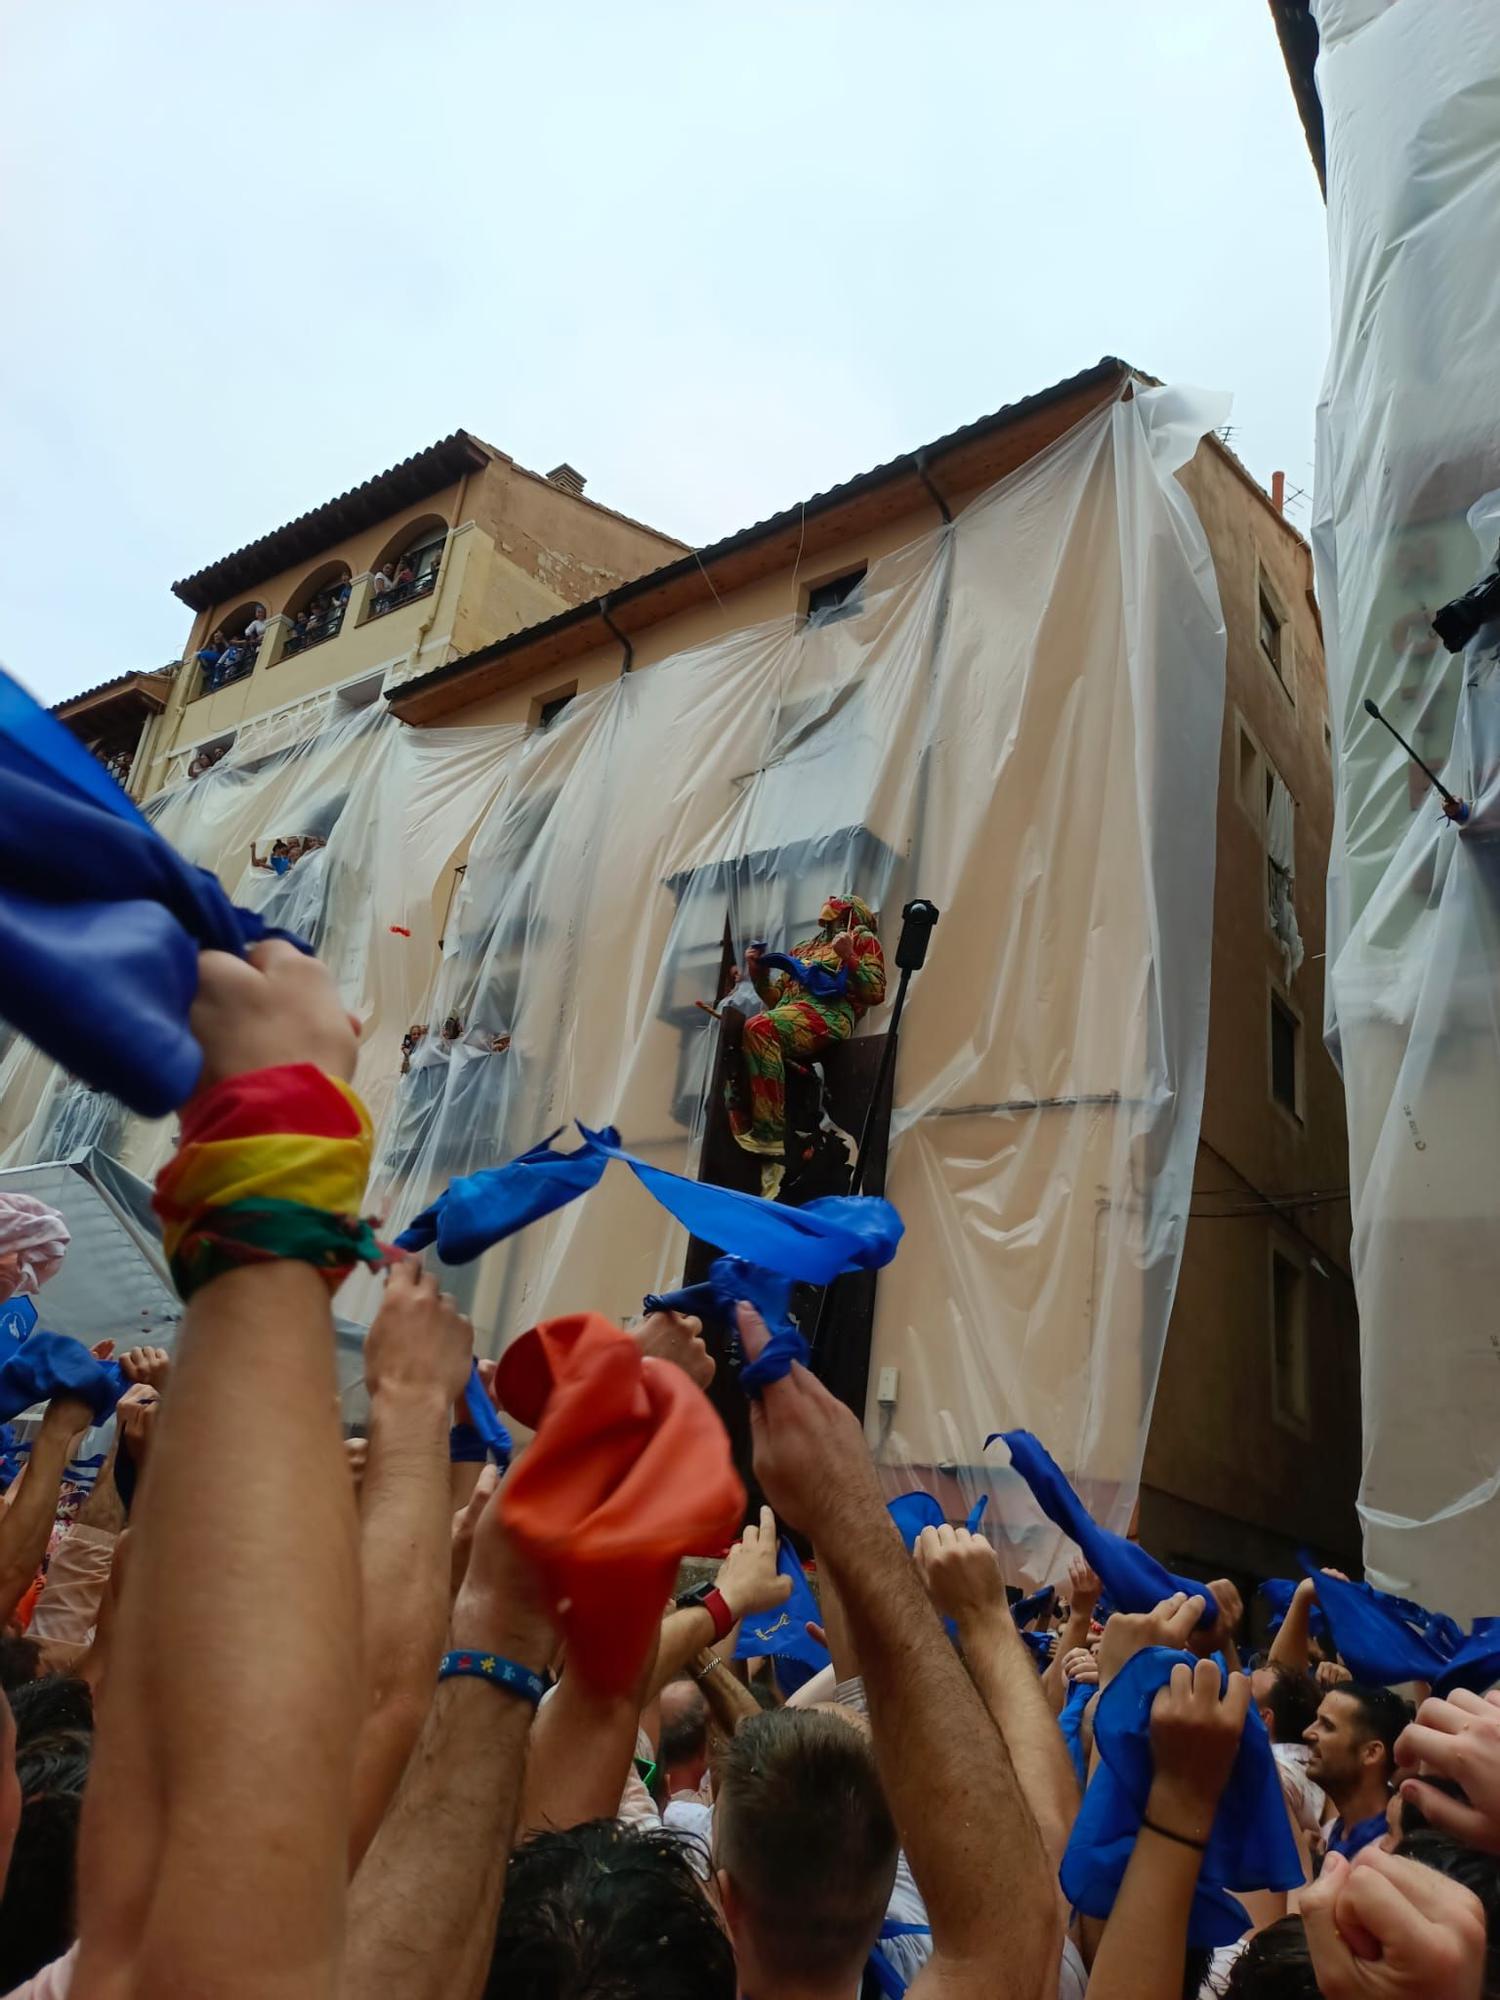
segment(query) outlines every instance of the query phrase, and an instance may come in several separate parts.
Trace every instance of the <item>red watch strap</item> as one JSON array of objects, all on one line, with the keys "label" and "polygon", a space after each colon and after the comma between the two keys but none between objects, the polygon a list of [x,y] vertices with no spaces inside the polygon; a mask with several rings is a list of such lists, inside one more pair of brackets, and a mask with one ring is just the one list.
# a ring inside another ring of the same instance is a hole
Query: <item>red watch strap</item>
[{"label": "red watch strap", "polygon": [[735,1615],[721,1592],[716,1587],[710,1589],[701,1600],[701,1607],[709,1612],[714,1622],[714,1643],[722,1640],[736,1623]]}]

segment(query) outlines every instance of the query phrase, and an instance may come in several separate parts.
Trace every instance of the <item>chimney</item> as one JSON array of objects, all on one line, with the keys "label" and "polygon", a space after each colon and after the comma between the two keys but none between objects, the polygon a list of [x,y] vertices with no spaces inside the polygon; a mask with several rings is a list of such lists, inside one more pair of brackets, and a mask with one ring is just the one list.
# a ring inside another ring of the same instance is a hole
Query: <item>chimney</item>
[{"label": "chimney", "polygon": [[1277,470],[1272,473],[1271,494],[1272,503],[1278,514],[1284,513],[1286,480],[1285,471]]},{"label": "chimney", "polygon": [[551,470],[546,476],[549,482],[566,492],[575,495],[583,495],[586,482],[584,476],[567,463],[563,462]]}]

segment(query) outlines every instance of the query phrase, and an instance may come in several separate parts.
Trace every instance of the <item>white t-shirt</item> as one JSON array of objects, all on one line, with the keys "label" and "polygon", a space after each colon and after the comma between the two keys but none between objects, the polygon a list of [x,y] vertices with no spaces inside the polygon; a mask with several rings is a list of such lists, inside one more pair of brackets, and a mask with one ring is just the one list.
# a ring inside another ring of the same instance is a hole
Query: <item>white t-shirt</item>
[{"label": "white t-shirt", "polygon": [[1316,1833],[1321,1825],[1327,1806],[1326,1793],[1306,1774],[1312,1751],[1306,1744],[1272,1744],[1283,1790],[1296,1822],[1307,1833]]},{"label": "white t-shirt", "polygon": [[267,629],[267,620],[258,617],[247,624],[244,635],[247,640],[254,641],[263,636]]}]

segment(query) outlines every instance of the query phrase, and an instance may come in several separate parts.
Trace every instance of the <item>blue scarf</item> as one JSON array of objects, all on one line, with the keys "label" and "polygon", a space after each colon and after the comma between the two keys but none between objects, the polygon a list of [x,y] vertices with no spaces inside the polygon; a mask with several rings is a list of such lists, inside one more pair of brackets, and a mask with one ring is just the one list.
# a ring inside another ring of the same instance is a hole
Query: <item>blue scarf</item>
[{"label": "blue scarf", "polygon": [[1031,1432],[1020,1430],[991,1434],[985,1441],[987,1447],[999,1438],[1010,1450],[1012,1467],[1027,1484],[1045,1516],[1075,1542],[1103,1584],[1115,1609],[1136,1613],[1150,1611],[1177,1592],[1204,1597],[1205,1609],[1199,1624],[1209,1626],[1220,1616],[1217,1603],[1202,1583],[1175,1576],[1139,1546],[1095,1523],[1061,1470]]},{"label": "blue scarf", "polygon": [[1300,1557],[1317,1590],[1319,1602],[1339,1653],[1359,1681],[1377,1686],[1409,1681],[1427,1682],[1444,1695],[1459,1687],[1482,1694],[1500,1677],[1500,1618],[1479,1617],[1467,1637],[1452,1618],[1382,1591],[1364,1582],[1346,1582],[1316,1568],[1304,1551]]},{"label": "blue scarf", "polygon": [[0,1422],[7,1422],[35,1404],[60,1395],[77,1396],[88,1404],[95,1425],[108,1419],[126,1385],[118,1364],[101,1362],[75,1338],[51,1332],[35,1331],[13,1348],[0,1365]]},{"label": "blue scarf", "polygon": [[757,1616],[747,1616],[743,1622],[734,1657],[738,1660],[767,1656],[800,1663],[814,1673],[830,1665],[830,1654],[805,1631],[808,1620],[821,1623],[821,1615],[796,1552],[784,1538],[778,1542],[777,1571],[791,1579],[792,1590],[784,1604]]},{"label": "blue scarf", "polygon": [[[1148,1725],[1153,1701],[1179,1662],[1196,1665],[1189,1654],[1151,1647],[1133,1657],[1100,1695],[1093,1729],[1100,1762],[1075,1821],[1059,1874],[1065,1895],[1084,1914],[1103,1919],[1110,1915],[1138,1835],[1154,1775]],[[1188,1944],[1195,1948],[1215,1948],[1235,1942],[1250,1926],[1249,1916],[1230,1890],[1288,1890],[1302,1885],[1303,1876],[1269,1739],[1258,1715],[1249,1714],[1233,1768],[1216,1814],[1189,1917]]]},{"label": "blue scarf", "polygon": [[750,1395],[811,1357],[805,1340],[789,1315],[793,1283],[826,1284],[845,1271],[880,1268],[894,1257],[904,1226],[892,1205],[878,1197],[825,1197],[795,1208],[670,1172],[628,1153],[613,1127],[596,1133],[579,1123],[582,1145],[570,1154],[553,1150],[558,1132],[508,1163],[457,1179],[395,1239],[398,1249],[416,1251],[435,1243],[441,1262],[464,1262],[594,1188],[612,1161],[626,1165],[657,1201],[695,1236],[728,1252],[713,1264],[708,1289],[701,1286],[647,1299],[648,1308],[703,1313],[711,1299],[716,1316],[733,1324],[733,1305],[745,1298],[762,1313],[772,1337],[762,1355],[741,1370],[740,1384]]},{"label": "blue scarf", "polygon": [[71,732],[0,671],[0,1011],[24,1036],[77,1077],[145,1116],[160,1117],[184,1103],[197,1083],[203,1056],[187,1020],[197,989],[199,951],[212,948],[238,955],[264,937],[288,937],[231,903],[213,874],[184,862]]}]

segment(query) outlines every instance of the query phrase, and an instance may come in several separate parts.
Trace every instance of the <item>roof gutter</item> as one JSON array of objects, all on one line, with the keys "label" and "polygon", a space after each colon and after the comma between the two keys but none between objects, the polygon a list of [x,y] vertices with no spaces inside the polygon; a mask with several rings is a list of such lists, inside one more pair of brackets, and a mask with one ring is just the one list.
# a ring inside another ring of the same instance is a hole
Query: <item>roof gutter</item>
[{"label": "roof gutter", "polygon": [[806,524],[841,513],[857,501],[907,480],[925,490],[948,523],[953,513],[931,477],[934,464],[968,448],[977,447],[1051,407],[1076,398],[1102,402],[1105,392],[1121,393],[1138,374],[1126,362],[1108,356],[1092,368],[920,448],[901,455],[813,498],[614,588],[602,596],[567,609],[391,688],[385,699],[408,721],[429,721],[470,699],[480,699],[485,690],[439,702],[429,700],[454,682],[475,678],[488,666],[534,652],[537,670],[574,656],[589,643],[586,634],[610,633],[629,651],[625,671],[633,665],[634,647],[617,621],[622,606],[672,594],[689,579],[708,578],[709,569],[774,542],[781,534],[805,532]]}]

